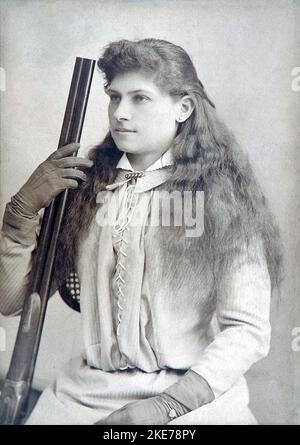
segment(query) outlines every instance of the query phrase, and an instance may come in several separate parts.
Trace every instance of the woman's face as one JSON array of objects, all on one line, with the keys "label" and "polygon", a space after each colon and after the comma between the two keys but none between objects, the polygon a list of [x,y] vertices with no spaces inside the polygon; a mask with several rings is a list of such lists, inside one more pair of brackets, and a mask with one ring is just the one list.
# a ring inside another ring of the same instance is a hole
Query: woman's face
[{"label": "woman's face", "polygon": [[118,148],[122,151],[132,154],[142,155],[153,154],[157,153],[158,157],[170,147],[176,134],[178,124],[176,120],[180,111],[180,105],[169,94],[162,92],[159,88],[152,80],[152,76],[139,71],[133,71],[115,76],[107,90],[110,100],[108,111],[110,128],[111,134]]}]

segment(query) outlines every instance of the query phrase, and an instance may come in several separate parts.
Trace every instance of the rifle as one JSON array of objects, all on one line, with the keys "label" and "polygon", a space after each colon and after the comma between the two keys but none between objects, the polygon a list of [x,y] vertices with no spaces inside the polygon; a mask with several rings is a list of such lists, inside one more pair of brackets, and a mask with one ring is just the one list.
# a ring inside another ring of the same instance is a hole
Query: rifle
[{"label": "rifle", "polygon": [[[51,286],[57,242],[66,206],[68,195],[68,188],[59,194],[45,210],[43,217],[35,256],[30,276],[28,294],[24,304],[10,366],[0,395],[0,425],[12,425],[21,423],[26,413],[26,407],[31,387],[43,326]],[[58,149],[67,144],[80,141],[90,88],[95,65],[95,60],[86,59],[77,57],[75,63],[71,84],[66,107],[62,128],[58,145]]]}]

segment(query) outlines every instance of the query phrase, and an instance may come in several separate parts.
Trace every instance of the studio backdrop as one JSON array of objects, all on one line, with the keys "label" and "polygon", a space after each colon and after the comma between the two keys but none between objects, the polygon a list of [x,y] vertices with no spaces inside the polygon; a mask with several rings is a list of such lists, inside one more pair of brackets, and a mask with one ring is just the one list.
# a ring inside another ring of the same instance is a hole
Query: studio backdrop
[{"label": "studio backdrop", "polygon": [[[238,141],[248,155],[281,230],[284,247],[285,274],[281,298],[273,300],[271,313],[272,335],[271,350],[268,357],[252,367],[246,376],[250,386],[251,407],[260,424],[300,424],[300,302],[300,233],[299,229],[300,207],[300,160],[299,155],[300,133],[300,38],[299,34],[300,2],[295,0],[180,0],[126,0],[120,1],[102,0],[0,0],[1,28],[1,121],[0,208],[2,217],[5,205],[24,183],[33,171],[57,146],[72,73],[76,56],[97,59],[107,44],[120,38],[133,39],[152,37],[168,40],[185,48],[191,56],[201,79],[220,116],[234,132]],[[67,360],[81,353],[80,316],[65,305],[57,293],[49,303],[34,381],[34,388],[42,389],[54,378]],[[102,139],[108,129],[107,98],[103,91],[103,79],[97,72],[94,77],[81,143],[81,153]],[[4,378],[11,357],[19,319],[0,316],[0,378]]]}]

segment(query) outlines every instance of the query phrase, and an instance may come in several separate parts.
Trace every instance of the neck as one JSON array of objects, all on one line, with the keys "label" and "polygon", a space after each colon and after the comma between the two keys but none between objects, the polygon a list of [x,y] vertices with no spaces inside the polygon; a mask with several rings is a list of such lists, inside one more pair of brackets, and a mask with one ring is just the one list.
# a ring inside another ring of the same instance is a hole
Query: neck
[{"label": "neck", "polygon": [[128,159],[133,169],[137,171],[144,171],[160,158],[167,150],[165,149],[162,153],[158,153],[136,154],[128,153],[127,154]]}]

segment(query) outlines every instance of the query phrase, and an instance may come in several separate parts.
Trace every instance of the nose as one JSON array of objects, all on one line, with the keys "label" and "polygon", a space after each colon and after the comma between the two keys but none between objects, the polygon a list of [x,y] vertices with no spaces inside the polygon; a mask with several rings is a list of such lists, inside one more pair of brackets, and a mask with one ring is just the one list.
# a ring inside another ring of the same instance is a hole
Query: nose
[{"label": "nose", "polygon": [[128,102],[124,100],[121,100],[116,107],[113,113],[114,118],[118,121],[126,120],[130,120],[131,116],[131,112],[130,107]]}]

